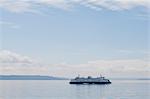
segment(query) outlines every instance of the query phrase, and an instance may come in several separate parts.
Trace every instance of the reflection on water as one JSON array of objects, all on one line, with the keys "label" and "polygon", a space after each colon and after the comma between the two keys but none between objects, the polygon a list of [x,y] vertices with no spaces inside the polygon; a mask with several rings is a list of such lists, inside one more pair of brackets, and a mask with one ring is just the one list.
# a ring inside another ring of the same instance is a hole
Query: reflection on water
[{"label": "reflection on water", "polygon": [[121,81],[117,80],[111,81],[114,83],[107,85],[71,85],[70,86],[69,81],[52,81],[50,80],[46,81],[34,80],[36,81],[26,80],[27,81],[23,80],[24,81],[18,80],[7,80],[5,81],[1,80],[0,83],[0,99],[150,99],[149,95],[150,89],[150,82],[145,80],[141,81],[140,80],[130,81]]}]

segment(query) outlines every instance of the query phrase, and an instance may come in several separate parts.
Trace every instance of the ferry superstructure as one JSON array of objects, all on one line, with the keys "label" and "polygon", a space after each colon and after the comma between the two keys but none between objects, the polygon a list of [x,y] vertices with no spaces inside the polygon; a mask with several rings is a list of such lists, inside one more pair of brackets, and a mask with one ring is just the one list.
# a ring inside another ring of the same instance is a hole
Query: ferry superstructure
[{"label": "ferry superstructure", "polygon": [[92,78],[91,76],[86,77],[88,78],[80,77],[79,76],[74,79],[71,79],[70,84],[111,84],[111,82],[108,78],[107,80],[106,78],[101,76],[96,78]]}]

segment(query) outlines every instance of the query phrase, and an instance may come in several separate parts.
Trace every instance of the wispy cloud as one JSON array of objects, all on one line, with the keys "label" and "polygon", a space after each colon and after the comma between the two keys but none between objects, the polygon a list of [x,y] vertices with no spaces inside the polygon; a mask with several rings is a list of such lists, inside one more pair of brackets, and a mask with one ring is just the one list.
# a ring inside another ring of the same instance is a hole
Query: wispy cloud
[{"label": "wispy cloud", "polygon": [[86,0],[85,3],[86,4],[88,4],[95,7],[99,8],[103,8],[111,10],[120,10],[131,9],[139,6],[148,7],[148,6],[150,2],[146,0]]},{"label": "wispy cloud", "polygon": [[149,54],[149,49],[145,50],[127,50],[123,49],[121,50],[117,50],[117,52],[127,54],[136,54],[137,53],[142,54],[146,55],[144,54]]},{"label": "wispy cloud", "polygon": [[137,7],[143,7],[148,8],[150,3],[150,1],[148,0],[0,0],[0,7],[9,11],[18,13],[23,12],[38,12],[37,9],[38,8],[45,6],[45,7],[56,8],[62,9],[66,10],[74,8],[77,6],[81,6],[88,7],[88,8],[96,10],[107,9],[116,11],[117,10],[122,10],[131,9]]},{"label": "wispy cloud", "polygon": [[4,51],[0,51],[0,70],[2,74],[38,74],[51,75],[68,77],[72,77],[77,75],[78,74],[85,75],[83,76],[92,75],[96,76],[99,75],[101,73],[110,77],[115,76],[125,77],[134,76],[148,76],[148,74],[150,71],[150,65],[147,60],[132,59],[128,59],[102,60],[90,61],[86,63],[82,64],[69,64],[65,63],[59,64],[45,64],[38,62],[34,60],[29,57],[17,54],[17,53],[12,52],[3,50]]},{"label": "wispy cloud", "polygon": [[17,29],[21,27],[19,25],[12,22],[2,21],[0,21],[0,26],[3,27],[7,27],[15,29]]}]

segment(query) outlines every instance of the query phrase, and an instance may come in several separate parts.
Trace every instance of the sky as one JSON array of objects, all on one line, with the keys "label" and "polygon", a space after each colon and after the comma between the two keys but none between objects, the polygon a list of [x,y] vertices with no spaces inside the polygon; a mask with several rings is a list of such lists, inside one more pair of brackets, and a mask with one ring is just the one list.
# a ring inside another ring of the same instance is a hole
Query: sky
[{"label": "sky", "polygon": [[94,76],[98,76],[101,74],[105,76],[112,77],[149,77],[150,65],[148,61],[150,53],[149,44],[149,29],[150,15],[149,9],[150,2],[147,0],[0,0],[0,70],[0,74],[18,74],[49,75],[67,77],[73,77],[79,74],[85,76],[89,75]]}]

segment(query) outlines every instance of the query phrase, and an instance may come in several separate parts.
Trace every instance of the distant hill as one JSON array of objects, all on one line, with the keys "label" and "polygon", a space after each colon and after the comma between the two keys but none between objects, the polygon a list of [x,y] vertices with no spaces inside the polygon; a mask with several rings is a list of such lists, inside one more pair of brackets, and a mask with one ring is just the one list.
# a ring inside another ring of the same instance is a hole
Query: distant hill
[{"label": "distant hill", "polygon": [[67,78],[55,77],[51,76],[47,76],[35,75],[0,75],[0,80],[67,80]]}]

